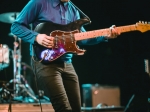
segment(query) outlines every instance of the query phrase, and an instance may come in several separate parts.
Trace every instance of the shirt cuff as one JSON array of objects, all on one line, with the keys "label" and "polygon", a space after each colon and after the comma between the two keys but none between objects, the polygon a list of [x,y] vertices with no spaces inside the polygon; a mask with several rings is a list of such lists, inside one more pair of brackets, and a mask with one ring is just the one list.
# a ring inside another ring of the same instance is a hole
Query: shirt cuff
[{"label": "shirt cuff", "polygon": [[34,44],[35,42],[35,40],[37,36],[39,33],[35,32],[34,31],[32,40],[31,44]]}]

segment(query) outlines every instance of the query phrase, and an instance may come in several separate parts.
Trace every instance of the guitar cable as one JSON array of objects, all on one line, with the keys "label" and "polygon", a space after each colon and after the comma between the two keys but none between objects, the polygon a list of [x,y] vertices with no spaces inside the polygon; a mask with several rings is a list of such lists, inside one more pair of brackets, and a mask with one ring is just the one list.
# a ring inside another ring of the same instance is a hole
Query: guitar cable
[{"label": "guitar cable", "polygon": [[[37,79],[36,71],[36,67],[35,63],[33,67],[33,63],[32,65],[33,71],[35,78],[34,77],[35,83],[35,85],[36,87],[38,93],[39,91]],[[41,112],[43,112],[42,107],[42,106],[41,102],[40,97],[39,98],[38,97],[39,101]],[[35,59],[34,61],[32,57],[31,59],[35,62]],[[39,96],[39,92],[38,95]]]}]

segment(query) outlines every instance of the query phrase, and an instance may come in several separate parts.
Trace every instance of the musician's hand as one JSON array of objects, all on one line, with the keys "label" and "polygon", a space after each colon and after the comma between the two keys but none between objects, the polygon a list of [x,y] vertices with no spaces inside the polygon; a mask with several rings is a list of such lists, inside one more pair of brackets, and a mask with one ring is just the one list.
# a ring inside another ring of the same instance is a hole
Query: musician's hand
[{"label": "musician's hand", "polygon": [[105,38],[109,39],[116,38],[119,34],[120,36],[120,32],[117,30],[115,25],[112,25],[110,28],[110,32]]},{"label": "musician's hand", "polygon": [[37,43],[43,46],[49,48],[53,48],[51,47],[55,44],[53,43],[54,37],[48,36],[44,34],[38,34],[35,40]]}]

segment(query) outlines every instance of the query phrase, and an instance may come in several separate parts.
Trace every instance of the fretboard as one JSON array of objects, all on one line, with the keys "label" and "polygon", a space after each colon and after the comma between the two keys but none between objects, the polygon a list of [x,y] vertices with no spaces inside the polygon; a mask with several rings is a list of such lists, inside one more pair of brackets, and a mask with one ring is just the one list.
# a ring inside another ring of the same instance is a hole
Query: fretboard
[{"label": "fretboard", "polygon": [[[106,36],[110,34],[110,29],[108,28],[104,29],[90,31],[78,33],[75,33],[74,36],[76,41],[81,40],[87,39],[90,38],[94,38],[100,36]],[[137,30],[137,28],[135,24],[133,25],[122,26],[116,27],[117,31],[121,33],[133,31]]]}]

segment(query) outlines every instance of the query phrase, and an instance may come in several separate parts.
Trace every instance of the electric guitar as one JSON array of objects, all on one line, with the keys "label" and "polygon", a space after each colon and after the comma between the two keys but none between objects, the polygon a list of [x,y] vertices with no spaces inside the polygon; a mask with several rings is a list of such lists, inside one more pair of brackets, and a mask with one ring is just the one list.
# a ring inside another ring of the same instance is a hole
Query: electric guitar
[{"label": "electric guitar", "polygon": [[[50,22],[44,22],[37,25],[34,30],[35,31],[39,33],[49,35],[53,37],[54,37],[54,46],[51,48],[50,49],[42,46],[37,43],[36,42],[33,46],[35,54],[39,61],[45,63],[49,63],[57,59],[63,55],[67,53],[71,53],[79,55],[83,55],[85,51],[86,50],[79,49],[75,42],[86,39],[93,38],[100,36],[106,35],[110,33],[110,29],[109,28],[97,30],[90,31],[84,32],[80,32],[80,30],[82,26],[90,23],[90,21],[88,19],[84,18],[85,19],[80,19],[70,23],[66,25],[62,25]],[[147,23],[139,22],[137,23],[132,25],[122,26],[116,27],[119,32],[121,33],[133,31],[138,31],[145,32],[149,30],[150,30],[150,25]]]}]

